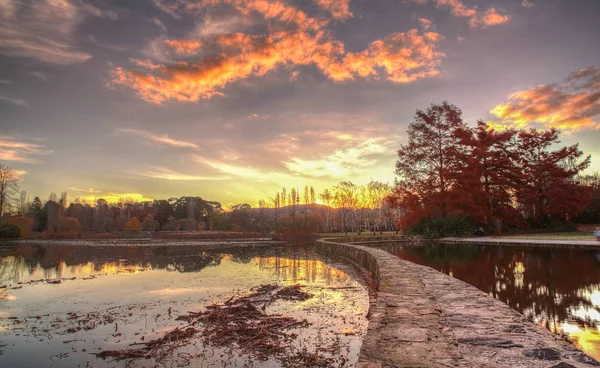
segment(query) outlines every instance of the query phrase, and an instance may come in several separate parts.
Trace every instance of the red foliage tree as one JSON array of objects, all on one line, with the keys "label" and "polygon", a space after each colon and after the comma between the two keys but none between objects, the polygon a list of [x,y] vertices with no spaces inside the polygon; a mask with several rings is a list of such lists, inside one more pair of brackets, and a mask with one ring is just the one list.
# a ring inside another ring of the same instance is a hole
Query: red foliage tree
[{"label": "red foliage tree", "polygon": [[441,105],[432,104],[426,111],[417,110],[413,121],[408,127],[408,145],[402,145],[398,152],[398,160],[396,164],[396,173],[399,177],[398,183],[395,193],[399,198],[409,218],[418,218],[425,212],[434,212],[445,218],[449,211],[449,194],[456,181],[457,175],[463,165],[460,151],[460,138],[454,133],[460,129],[467,129],[462,119],[462,113],[459,108],[444,101]]},{"label": "red foliage tree", "polygon": [[533,129],[519,132],[517,152],[519,156],[519,165],[521,169],[521,176],[520,181],[516,187],[516,194],[521,205],[521,209],[525,217],[536,218],[552,215],[568,221],[582,209],[589,199],[589,188],[575,180],[576,175],[589,166],[591,159],[589,155],[582,159],[583,152],[579,150],[578,145],[567,146],[554,151],[550,150],[552,146],[560,143],[557,130],[540,131]]},{"label": "red foliage tree", "polygon": [[518,133],[514,130],[509,130],[498,132],[488,127],[486,123],[479,121],[475,129],[461,129],[454,133],[461,139],[460,143],[465,146],[462,159],[464,166],[458,175],[457,184],[452,193],[452,204],[457,212],[468,215],[475,220],[483,224],[491,222],[493,218],[501,218],[506,223],[517,225],[519,216],[512,206],[514,202],[514,192],[513,187],[518,180],[520,170],[516,163],[515,143],[514,139]]}]

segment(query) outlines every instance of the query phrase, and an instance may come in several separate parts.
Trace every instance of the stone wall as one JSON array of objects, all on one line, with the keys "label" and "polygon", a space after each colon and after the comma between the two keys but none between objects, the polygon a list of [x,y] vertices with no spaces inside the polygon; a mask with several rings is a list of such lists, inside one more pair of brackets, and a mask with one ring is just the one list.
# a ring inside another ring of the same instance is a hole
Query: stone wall
[{"label": "stone wall", "polygon": [[348,243],[346,239],[322,239],[316,242],[318,251],[348,259],[361,265],[371,272],[377,283],[377,296],[370,314],[370,321],[356,368],[394,367],[550,367],[559,368],[600,366],[598,362],[585,354],[568,342],[553,335],[542,327],[526,320],[524,316],[503,303],[470,285],[427,267],[402,260],[384,250]]}]

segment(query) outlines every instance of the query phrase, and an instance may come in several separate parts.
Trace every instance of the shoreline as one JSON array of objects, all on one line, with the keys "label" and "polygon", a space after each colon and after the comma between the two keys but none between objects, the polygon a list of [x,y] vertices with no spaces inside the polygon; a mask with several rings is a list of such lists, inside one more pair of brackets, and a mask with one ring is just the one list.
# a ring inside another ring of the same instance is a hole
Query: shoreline
[{"label": "shoreline", "polygon": [[466,238],[446,237],[447,238],[433,239],[431,240],[444,243],[467,243],[479,245],[492,245],[527,246],[537,246],[566,247],[589,248],[600,248],[600,241],[592,240],[562,240],[540,239],[509,238],[499,237],[470,237]]}]

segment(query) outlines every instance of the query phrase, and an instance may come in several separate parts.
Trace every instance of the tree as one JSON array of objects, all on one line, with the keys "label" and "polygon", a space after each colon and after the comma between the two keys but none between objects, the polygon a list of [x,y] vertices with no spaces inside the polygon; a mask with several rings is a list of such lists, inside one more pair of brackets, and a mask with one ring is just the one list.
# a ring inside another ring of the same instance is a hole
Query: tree
[{"label": "tree", "polygon": [[578,177],[578,179],[582,184],[588,187],[591,192],[591,199],[578,215],[576,221],[580,223],[596,224],[600,223],[600,172],[596,172]]},{"label": "tree", "polygon": [[44,205],[39,197],[35,197],[31,205],[28,215],[33,218],[34,222],[33,227],[33,231],[37,232],[41,232],[46,229],[47,223],[47,216],[44,210]]},{"label": "tree", "polygon": [[417,110],[413,121],[408,127],[408,144],[402,145],[398,152],[398,160],[396,164],[396,173],[399,177],[396,187],[405,192],[403,196],[419,202],[421,206],[436,210],[442,218],[447,216],[449,204],[449,193],[454,184],[463,163],[460,159],[460,138],[454,133],[459,129],[467,129],[462,119],[462,113],[459,108],[444,101],[441,105],[432,104],[426,111]]},{"label": "tree", "polygon": [[19,177],[17,171],[8,166],[0,164],[0,219],[5,214],[7,210],[10,210],[11,201],[13,200],[13,197],[18,190]]},{"label": "tree", "polygon": [[141,224],[137,217],[133,217],[127,222],[125,230],[129,232],[137,233],[141,232]]},{"label": "tree", "polygon": [[142,230],[145,231],[157,231],[158,225],[157,221],[154,220],[152,215],[148,214],[144,219],[142,225]]},{"label": "tree", "polygon": [[562,220],[569,221],[583,208],[589,199],[589,188],[581,184],[575,179],[578,173],[586,169],[591,161],[591,156],[583,157],[583,152],[579,150],[578,145],[567,146],[554,151],[549,149],[553,146],[560,143],[557,130],[539,131],[535,129],[519,132],[518,137],[519,142],[517,149],[522,176],[516,188],[516,194],[522,206],[522,210],[527,218],[540,219],[555,215]]},{"label": "tree", "polygon": [[508,130],[499,133],[489,127],[486,123],[479,121],[475,129],[458,129],[455,134],[461,139],[460,143],[466,148],[461,150],[463,164],[457,179],[457,185],[453,190],[451,207],[461,213],[466,214],[481,223],[490,223],[493,217],[501,218],[504,223],[514,223],[519,217],[512,206],[514,202],[514,188],[519,179],[520,169],[516,163],[518,156],[515,150],[515,138],[518,133],[514,130]]}]

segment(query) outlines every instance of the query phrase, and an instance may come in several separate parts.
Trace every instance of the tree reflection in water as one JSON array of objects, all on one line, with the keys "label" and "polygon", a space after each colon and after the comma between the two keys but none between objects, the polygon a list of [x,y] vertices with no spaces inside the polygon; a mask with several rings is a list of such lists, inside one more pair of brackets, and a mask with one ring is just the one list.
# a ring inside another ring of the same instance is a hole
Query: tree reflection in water
[{"label": "tree reflection in water", "polygon": [[[468,283],[491,295],[556,333],[567,333],[580,339],[593,340],[595,345],[600,344],[597,332],[597,328],[600,323],[600,251],[592,249],[581,249],[538,247],[525,247],[460,244],[443,244],[431,242],[424,244],[388,243],[377,247],[384,249],[400,258],[431,267]],[[587,343],[580,340],[580,345]]]},{"label": "tree reflection in water", "polygon": [[115,246],[111,247],[69,246],[45,246],[25,244],[17,248],[0,248],[0,285],[13,284],[42,278],[49,279],[78,276],[83,277],[93,274],[114,273],[134,273],[149,269],[182,272],[198,272],[207,267],[219,266],[224,259],[229,259],[235,263],[246,264],[255,261],[260,270],[271,272],[279,279],[288,279],[294,282],[302,281],[313,282],[320,278],[328,284],[334,282],[342,282],[349,278],[345,273],[315,257],[313,252],[305,248],[251,247],[240,249],[230,249],[223,251],[200,251],[196,246]]}]

